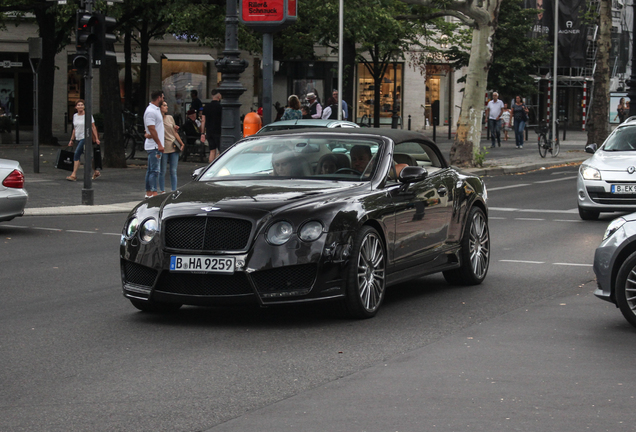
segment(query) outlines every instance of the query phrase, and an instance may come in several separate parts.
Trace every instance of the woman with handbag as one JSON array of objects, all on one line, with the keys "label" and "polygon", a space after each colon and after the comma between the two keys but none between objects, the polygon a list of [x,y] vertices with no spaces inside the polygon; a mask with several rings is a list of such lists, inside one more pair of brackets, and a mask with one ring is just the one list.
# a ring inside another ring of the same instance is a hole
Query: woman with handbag
[{"label": "woman with handbag", "polygon": [[168,104],[164,101],[160,107],[163,118],[165,134],[165,140],[164,151],[161,157],[160,165],[159,184],[159,193],[165,193],[165,178],[168,162],[170,165],[170,177],[171,187],[173,191],[177,189],[177,169],[180,152],[183,150],[184,145],[178,133],[178,129],[172,116],[168,114]]},{"label": "woman with handbag", "polygon": [[[77,112],[73,116],[73,131],[68,146],[72,147],[75,139],[78,140],[78,145],[74,154],[74,164],[72,174],[66,177],[66,180],[71,181],[77,181],[77,174],[80,164],[80,160],[81,156],[84,151],[85,141],[85,103],[83,99],[78,99],[75,105]],[[100,145],[100,141],[93,117],[92,118],[92,129],[91,127],[93,141],[96,145]],[[101,175],[99,170],[95,169],[92,178],[95,179]]]}]

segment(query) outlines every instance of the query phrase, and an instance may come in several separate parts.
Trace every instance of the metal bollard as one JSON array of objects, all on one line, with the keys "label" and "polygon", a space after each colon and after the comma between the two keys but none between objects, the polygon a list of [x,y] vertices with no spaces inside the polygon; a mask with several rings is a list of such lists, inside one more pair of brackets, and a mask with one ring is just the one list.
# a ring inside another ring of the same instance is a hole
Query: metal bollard
[{"label": "metal bollard", "polygon": [[437,118],[433,118],[433,142],[436,142],[436,130]]},{"label": "metal bollard", "polygon": [[563,134],[563,139],[561,140],[565,141],[566,139],[567,122],[567,117],[564,117],[564,121]]},{"label": "metal bollard", "polygon": [[411,115],[408,115],[408,129],[410,132],[411,128]]},{"label": "metal bollard", "polygon": [[20,143],[19,130],[19,117],[16,113],[15,120],[16,137],[15,140],[16,144],[18,144]]}]

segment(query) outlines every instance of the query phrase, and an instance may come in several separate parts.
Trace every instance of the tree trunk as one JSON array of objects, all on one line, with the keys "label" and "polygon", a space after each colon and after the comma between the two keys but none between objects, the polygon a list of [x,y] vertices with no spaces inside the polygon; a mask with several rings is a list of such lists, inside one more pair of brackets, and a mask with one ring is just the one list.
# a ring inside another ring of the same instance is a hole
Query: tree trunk
[{"label": "tree trunk", "polygon": [[140,63],[138,100],[136,101],[137,105],[137,111],[140,119],[143,118],[143,114],[149,102],[147,96],[147,85],[148,65],[149,45],[150,39],[147,22],[143,22],[140,38],[140,42],[141,56]]},{"label": "tree trunk", "polygon": [[132,63],[131,59],[132,55],[131,29],[127,28],[125,32],[124,41],[125,67],[124,72],[124,84],[125,108],[130,112],[135,112],[137,104],[134,102],[132,92],[133,94],[132,71]]},{"label": "tree trunk", "polygon": [[496,18],[501,0],[494,0],[495,6],[489,5],[491,9],[488,19],[475,19],[476,26],[473,30],[473,36],[467,77],[457,129],[456,137],[450,152],[450,160],[452,164],[464,167],[473,166],[474,152],[479,149],[482,129],[482,119],[484,111],[484,98],[487,88],[487,81],[488,73],[493,56],[492,38],[495,31],[497,22]]},{"label": "tree trunk", "polygon": [[121,105],[117,62],[114,57],[107,57],[103,60],[100,72],[100,85],[101,89],[100,110],[103,115],[104,123],[104,134],[102,144],[101,143],[104,166],[112,168],[126,168],[126,162],[125,155]]},{"label": "tree trunk", "polygon": [[42,39],[42,59],[33,62],[39,62],[38,69],[38,114],[39,140],[41,144],[50,144],[57,145],[57,139],[53,137],[52,130],[53,100],[55,68],[55,57],[58,50],[53,36],[55,33],[55,15],[44,9],[37,8],[34,10],[39,29],[39,34]]},{"label": "tree trunk", "polygon": [[611,7],[609,0],[601,0],[599,14],[599,35],[597,46],[596,69],[594,75],[594,83],[592,100],[592,104],[590,108],[590,115],[586,124],[588,132],[588,137],[587,144],[596,143],[600,146],[605,140],[610,133],[609,114],[610,91],[609,86],[610,77],[609,58],[611,46],[611,28],[612,24]]},{"label": "tree trunk", "polygon": [[349,119],[355,123],[357,119],[357,115],[354,111],[356,105],[354,100],[355,88],[354,78],[356,75],[356,51],[355,42],[345,39],[344,44],[343,58],[344,62],[343,69],[343,89],[338,89],[341,95],[340,97],[348,104],[349,110]]}]

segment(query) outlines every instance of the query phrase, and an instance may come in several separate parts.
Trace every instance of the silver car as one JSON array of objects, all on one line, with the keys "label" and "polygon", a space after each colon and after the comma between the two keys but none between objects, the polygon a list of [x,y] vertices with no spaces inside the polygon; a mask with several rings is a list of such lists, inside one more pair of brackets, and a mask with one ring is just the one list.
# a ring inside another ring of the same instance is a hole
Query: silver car
[{"label": "silver car", "polygon": [[606,231],[602,242],[596,250],[594,260],[594,271],[597,277],[598,289],[594,292],[597,297],[615,304],[620,310],[629,323],[636,327],[636,212],[616,219],[610,223]]},{"label": "silver car", "polygon": [[636,117],[630,117],[610,134],[603,144],[597,149],[595,144],[588,145],[585,150],[594,155],[582,163],[579,170],[577,183],[578,207],[580,217],[584,220],[596,220],[601,212],[631,212],[636,211]]},{"label": "silver car", "polygon": [[0,159],[0,221],[8,221],[18,216],[22,216],[28,199],[28,194],[24,187],[24,172],[17,161],[4,159]]}]

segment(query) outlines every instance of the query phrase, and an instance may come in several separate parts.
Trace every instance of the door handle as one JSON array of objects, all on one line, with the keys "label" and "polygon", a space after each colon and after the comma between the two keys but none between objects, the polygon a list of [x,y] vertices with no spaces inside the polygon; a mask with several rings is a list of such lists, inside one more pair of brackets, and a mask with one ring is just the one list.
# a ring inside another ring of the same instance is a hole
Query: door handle
[{"label": "door handle", "polygon": [[437,189],[437,192],[440,197],[446,196],[447,192],[448,194],[448,190],[445,186],[441,186],[441,187]]}]

